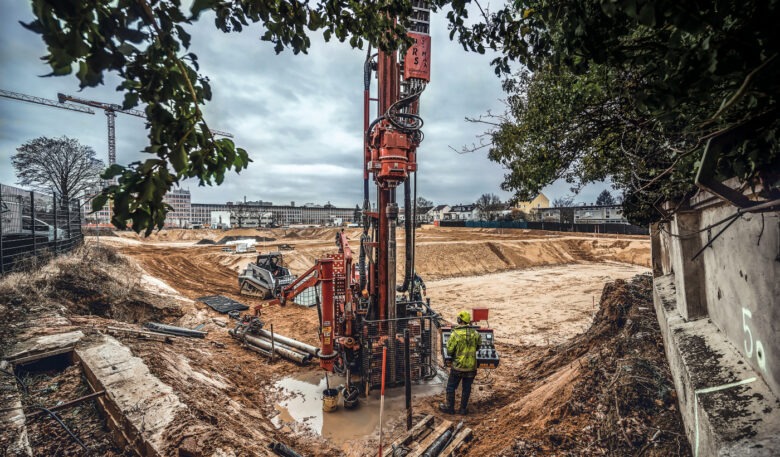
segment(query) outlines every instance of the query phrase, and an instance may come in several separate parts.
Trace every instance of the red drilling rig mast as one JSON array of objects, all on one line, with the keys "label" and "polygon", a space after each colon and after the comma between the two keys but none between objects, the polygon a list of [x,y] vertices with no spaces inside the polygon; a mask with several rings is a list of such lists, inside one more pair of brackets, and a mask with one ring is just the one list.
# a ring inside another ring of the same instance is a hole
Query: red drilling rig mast
[{"label": "red drilling rig mast", "polygon": [[[401,51],[371,53],[370,48],[364,67],[364,192],[363,229],[357,255],[352,251],[345,231],[336,234],[337,252],[318,260],[314,266],[282,290],[278,301],[283,305],[307,290],[319,285],[320,349],[315,351],[323,370],[347,375],[345,399],[355,399],[361,390],[365,393],[382,382],[382,352],[387,349],[386,385],[392,386],[431,377],[436,374],[434,340],[439,337],[434,325],[437,317],[426,301],[412,293],[414,276],[414,205],[412,187],[417,169],[417,149],[421,142],[423,121],[419,114],[419,98],[430,79],[430,45],[429,26],[430,8],[427,2],[414,0],[414,14],[407,25],[412,45]],[[405,239],[405,276],[399,288],[396,279],[396,232],[399,210],[396,194],[402,184],[404,189]],[[252,326],[262,327],[262,321],[245,318],[232,333],[240,336],[252,331]],[[370,80],[375,71],[378,82],[377,97],[370,97]],[[372,209],[370,197],[370,178],[375,184],[376,208]],[[403,370],[404,353],[409,346],[411,370]],[[370,103],[377,100],[377,117],[371,122]]]}]

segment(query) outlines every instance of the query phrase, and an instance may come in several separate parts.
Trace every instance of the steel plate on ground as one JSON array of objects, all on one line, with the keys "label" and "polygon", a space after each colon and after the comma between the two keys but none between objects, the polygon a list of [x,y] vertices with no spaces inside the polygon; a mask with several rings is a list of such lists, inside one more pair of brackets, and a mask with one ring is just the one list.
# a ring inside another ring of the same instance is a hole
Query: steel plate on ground
[{"label": "steel plate on ground", "polygon": [[227,313],[233,311],[244,311],[249,309],[248,306],[227,297],[219,295],[200,297],[197,300],[202,302],[213,309],[221,313]]}]

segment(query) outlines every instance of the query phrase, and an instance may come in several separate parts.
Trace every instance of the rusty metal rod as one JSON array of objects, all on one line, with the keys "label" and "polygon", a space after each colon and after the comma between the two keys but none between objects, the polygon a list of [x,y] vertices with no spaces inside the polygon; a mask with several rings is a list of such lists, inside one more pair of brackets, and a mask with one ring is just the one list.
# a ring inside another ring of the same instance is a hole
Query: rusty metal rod
[{"label": "rusty metal rod", "polygon": [[[68,408],[74,406],[91,399],[101,396],[105,394],[105,390],[101,390],[90,394],[59,405],[47,408],[50,411],[57,411]],[[33,418],[45,414],[49,414],[43,410],[39,410],[26,415],[29,418]]]}]

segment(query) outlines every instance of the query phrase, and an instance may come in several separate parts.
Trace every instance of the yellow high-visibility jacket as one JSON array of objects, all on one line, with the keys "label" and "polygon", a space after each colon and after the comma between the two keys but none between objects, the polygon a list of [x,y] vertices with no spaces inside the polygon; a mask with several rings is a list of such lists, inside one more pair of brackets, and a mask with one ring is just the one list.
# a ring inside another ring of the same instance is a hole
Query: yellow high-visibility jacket
[{"label": "yellow high-visibility jacket", "polygon": [[463,325],[454,328],[448,341],[447,346],[447,353],[452,356],[452,368],[456,370],[465,372],[476,371],[477,367],[476,360],[476,351],[481,343],[481,337],[475,328]]}]

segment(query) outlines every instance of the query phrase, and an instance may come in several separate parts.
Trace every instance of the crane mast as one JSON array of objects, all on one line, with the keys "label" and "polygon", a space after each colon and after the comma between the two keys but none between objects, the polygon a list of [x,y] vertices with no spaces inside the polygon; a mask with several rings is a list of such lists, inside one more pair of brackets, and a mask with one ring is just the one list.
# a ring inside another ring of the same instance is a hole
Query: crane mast
[{"label": "crane mast", "polygon": [[[116,164],[116,156],[115,125],[116,113],[122,113],[146,119],[146,115],[143,111],[132,109],[123,109],[121,105],[107,103],[75,97],[66,94],[58,93],[58,99],[61,104],[68,102],[79,104],[104,110],[107,119],[108,141],[108,155],[109,165]],[[233,138],[233,135],[227,132],[210,129],[212,134]],[[71,106],[77,105],[67,104]]]}]

